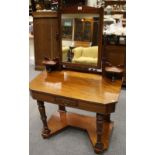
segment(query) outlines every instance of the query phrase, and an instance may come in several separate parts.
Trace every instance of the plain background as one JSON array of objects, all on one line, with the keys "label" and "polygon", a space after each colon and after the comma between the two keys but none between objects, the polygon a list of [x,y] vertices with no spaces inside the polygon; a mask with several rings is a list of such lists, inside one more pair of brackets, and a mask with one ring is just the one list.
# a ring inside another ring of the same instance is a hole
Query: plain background
[{"label": "plain background", "polygon": [[[1,1],[0,18],[1,22],[0,31],[0,64],[1,68],[0,73],[0,85],[1,91],[0,96],[1,100],[0,105],[0,137],[1,145],[0,154],[10,155],[8,154],[25,155],[29,154],[29,109],[28,105],[29,99],[29,49],[28,22],[29,18],[28,14],[29,10],[29,0],[22,1],[20,0],[6,1]],[[154,144],[155,134],[154,116],[155,110],[154,102],[155,90],[154,91],[155,83],[155,66],[155,44],[154,33],[155,29],[154,14],[154,0],[141,1],[143,0],[127,0],[127,115],[126,113],[127,121],[126,125],[127,131],[127,155],[138,154],[144,155],[149,154],[155,154]]]}]

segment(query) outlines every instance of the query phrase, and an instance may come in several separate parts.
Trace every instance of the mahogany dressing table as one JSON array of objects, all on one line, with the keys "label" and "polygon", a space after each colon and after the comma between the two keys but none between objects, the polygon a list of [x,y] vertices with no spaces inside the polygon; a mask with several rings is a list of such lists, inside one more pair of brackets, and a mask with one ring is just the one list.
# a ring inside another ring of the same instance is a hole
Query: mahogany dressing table
[{"label": "mahogany dressing table", "polygon": [[[58,68],[54,71],[50,70],[50,72],[44,71],[35,78],[30,82],[30,92],[33,99],[37,100],[38,108],[40,113],[43,126],[42,134],[43,138],[48,138],[60,132],[69,126],[78,128],[87,131],[89,138],[96,153],[100,153],[109,148],[109,143],[110,137],[113,127],[113,123],[110,119],[111,113],[115,112],[115,108],[121,91],[122,80],[116,80],[112,82],[111,79],[106,78],[103,73],[99,73],[95,74],[91,73],[85,73],[90,69],[101,69],[103,64],[102,59],[103,53],[102,42],[103,20],[103,8],[96,8],[85,6],[71,6],[73,7],[63,8],[61,11],[59,18],[60,32],[60,36],[58,41],[60,45],[60,49],[66,49],[63,51],[58,51],[59,55]],[[59,110],[54,114],[51,117],[47,122],[47,120],[44,102],[56,104],[59,106]],[[96,113],[96,117],[85,116],[73,113],[67,112],[65,107],[70,107],[88,111],[95,112]],[[74,56],[69,62],[67,55],[63,55],[69,48],[75,40],[82,43],[74,49]],[[63,35],[64,30],[67,30],[67,34],[70,32],[73,40],[69,40],[62,37]],[[83,43],[87,41],[92,43],[92,47],[84,47]],[[81,68],[86,71],[86,72],[73,71],[76,67],[80,70]],[[79,32],[79,36],[75,38],[75,27]],[[79,28],[83,25],[86,25],[87,29]],[[60,25],[62,20],[64,21],[64,25]],[[74,61],[75,56],[79,61]],[[84,36],[80,36],[84,31]],[[68,71],[68,66],[72,71]],[[76,24],[75,20],[80,21]],[[72,31],[68,31],[68,30],[72,29]],[[65,59],[62,58],[65,56]]]},{"label": "mahogany dressing table", "polygon": [[[112,83],[111,79],[104,78],[100,75],[89,73],[83,73],[71,71],[55,71],[50,73],[43,72],[30,82],[30,91],[33,99],[37,100],[39,110],[43,124],[43,129],[42,134],[43,138],[48,138],[57,133],[61,131],[67,127],[70,126],[86,130],[88,133],[91,142],[93,146],[96,153],[100,153],[107,149],[109,145],[109,140],[111,132],[113,127],[113,123],[110,119],[110,114],[115,112],[115,108],[121,90],[122,80],[116,80]],[[59,105],[59,111],[52,115],[48,122],[46,119],[46,113],[44,105],[44,102],[54,103]],[[65,106],[89,111],[96,112],[96,118],[88,116],[83,116],[78,114],[70,113],[66,111]]]}]

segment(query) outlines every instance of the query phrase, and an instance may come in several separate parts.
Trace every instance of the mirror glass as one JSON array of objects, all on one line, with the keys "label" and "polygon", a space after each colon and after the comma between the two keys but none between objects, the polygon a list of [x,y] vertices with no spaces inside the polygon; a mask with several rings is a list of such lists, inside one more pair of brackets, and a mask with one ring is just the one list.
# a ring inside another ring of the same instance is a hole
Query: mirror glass
[{"label": "mirror glass", "polygon": [[91,66],[97,66],[98,62],[98,43],[99,19],[99,15],[97,14],[62,14],[61,20],[62,24],[62,62],[65,63],[70,63],[86,65]]}]

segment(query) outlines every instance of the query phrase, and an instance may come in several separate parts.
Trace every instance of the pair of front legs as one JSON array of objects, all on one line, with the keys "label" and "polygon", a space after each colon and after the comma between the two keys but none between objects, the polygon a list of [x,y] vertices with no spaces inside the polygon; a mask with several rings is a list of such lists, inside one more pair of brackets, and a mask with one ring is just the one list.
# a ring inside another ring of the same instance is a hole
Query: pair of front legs
[{"label": "pair of front legs", "polygon": [[[101,114],[97,113],[96,118],[96,128],[97,138],[95,147],[95,151],[96,153],[100,153],[102,152],[104,148],[102,138],[103,140],[103,124],[104,120],[106,122],[110,122],[110,114],[104,115],[106,114]],[[43,129],[42,134],[43,138],[48,138],[51,132],[49,128],[48,127],[47,122],[47,118],[45,110],[44,102],[40,101],[37,101],[38,105],[38,107],[41,117],[41,119],[43,123]],[[59,106],[59,110],[62,111],[66,111],[64,106]]]}]

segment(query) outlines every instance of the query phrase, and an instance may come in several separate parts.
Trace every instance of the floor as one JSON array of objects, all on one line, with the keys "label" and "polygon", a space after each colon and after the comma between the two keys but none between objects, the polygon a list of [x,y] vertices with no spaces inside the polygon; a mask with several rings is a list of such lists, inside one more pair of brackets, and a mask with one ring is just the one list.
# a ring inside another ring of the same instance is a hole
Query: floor
[{"label": "floor", "polygon": [[[95,155],[87,134],[86,132],[72,128],[70,128],[53,137],[49,139],[44,140],[41,136],[42,122],[41,122],[39,113],[37,107],[36,101],[34,100],[30,97],[29,114],[29,149],[30,155]],[[126,90],[122,89],[118,104],[116,109],[116,113],[112,114],[112,119],[115,123],[114,124],[114,129],[111,138],[110,146],[108,150],[104,152],[104,155],[126,155]],[[47,113],[47,116],[50,117],[51,113],[52,113],[57,110],[57,106],[52,104],[45,104]],[[85,115],[95,116],[95,113],[80,110],[69,108],[67,108],[67,110]],[[39,72],[34,70],[34,68],[33,64],[30,64],[30,70],[29,77],[30,75],[30,80],[34,78]]]}]

